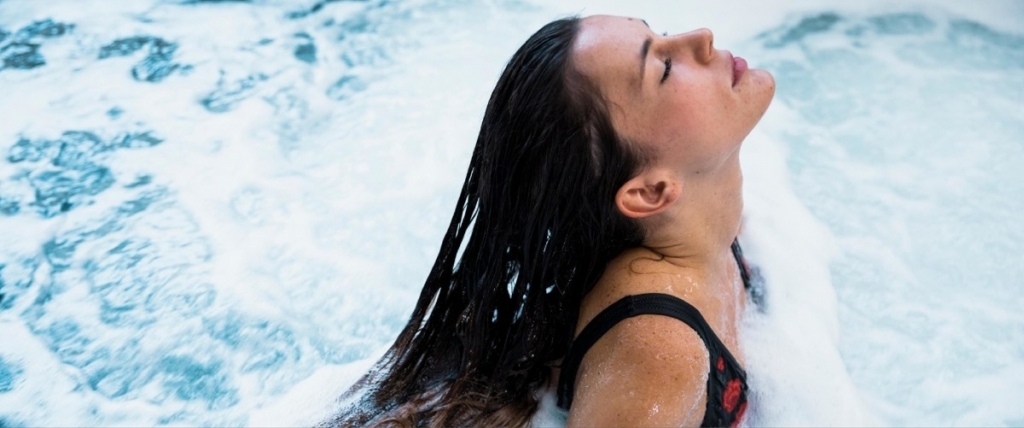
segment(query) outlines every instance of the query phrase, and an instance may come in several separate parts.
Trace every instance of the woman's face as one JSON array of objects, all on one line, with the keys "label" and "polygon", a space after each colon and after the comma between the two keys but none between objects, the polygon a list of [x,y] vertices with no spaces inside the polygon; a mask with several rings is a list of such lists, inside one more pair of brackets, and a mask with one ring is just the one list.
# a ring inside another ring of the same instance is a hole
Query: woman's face
[{"label": "woman's face", "polygon": [[705,29],[669,36],[656,35],[642,20],[622,17],[592,16],[582,21],[573,54],[576,67],[596,84],[607,101],[613,125],[620,137],[652,151],[654,164],[690,174],[712,173],[735,156],[741,143],[765,112],[774,94],[774,80],[766,70],[745,70],[745,62],[727,51],[714,49],[712,42],[712,33]]}]

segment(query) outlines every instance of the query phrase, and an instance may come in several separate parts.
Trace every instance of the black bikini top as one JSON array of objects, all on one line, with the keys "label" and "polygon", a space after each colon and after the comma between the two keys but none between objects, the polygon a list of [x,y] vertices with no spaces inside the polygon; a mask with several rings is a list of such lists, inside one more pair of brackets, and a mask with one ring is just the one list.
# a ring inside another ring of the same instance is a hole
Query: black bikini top
[{"label": "black bikini top", "polygon": [[[606,308],[593,319],[574,340],[562,364],[557,393],[558,406],[568,410],[572,403],[576,378],[580,363],[588,350],[609,330],[624,319],[646,314],[663,315],[678,319],[691,327],[702,339],[709,353],[710,369],[707,384],[707,404],[702,426],[733,426],[739,423],[747,407],[747,390],[746,373],[717,336],[697,309],[683,300],[667,294],[650,293],[624,297]],[[738,242],[733,242],[732,250],[737,261],[745,288],[751,289],[750,276]]]}]

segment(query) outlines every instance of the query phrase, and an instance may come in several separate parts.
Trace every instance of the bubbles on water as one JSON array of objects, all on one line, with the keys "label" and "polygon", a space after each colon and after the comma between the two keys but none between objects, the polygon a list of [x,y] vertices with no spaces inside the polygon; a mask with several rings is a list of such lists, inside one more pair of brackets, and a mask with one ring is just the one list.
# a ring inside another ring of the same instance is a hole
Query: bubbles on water
[{"label": "bubbles on water", "polygon": [[297,39],[301,41],[294,49],[294,55],[296,59],[311,64],[315,63],[317,52],[315,43],[311,36],[303,32],[295,35]]},{"label": "bubbles on water", "polygon": [[0,393],[10,392],[14,387],[15,383],[20,380],[20,378],[22,371],[20,367],[12,363],[6,361],[0,356]]},{"label": "bubbles on water", "polygon": [[[48,277],[39,287],[35,302],[21,314],[28,326],[62,362],[82,372],[88,388],[110,399],[127,400],[142,398],[152,403],[183,402],[167,409],[198,407],[209,411],[226,409],[240,404],[240,384],[246,377],[253,376],[258,390],[278,392],[311,371],[315,358],[302,358],[308,352],[288,325],[228,308],[206,276],[213,253],[192,216],[175,205],[165,190],[152,190],[111,210],[103,221],[65,230],[43,245]],[[5,285],[27,275],[4,267],[1,271]],[[186,342],[166,341],[167,337],[189,338]],[[25,289],[25,278],[15,286]]]},{"label": "bubbles on water", "polygon": [[106,46],[101,47],[98,55],[98,59],[105,59],[111,57],[117,57],[130,55],[146,46],[159,40],[163,42],[162,40],[148,36],[134,36],[115,40]]},{"label": "bubbles on water", "polygon": [[6,189],[8,186],[2,181],[0,181],[0,215],[12,216],[18,214],[21,208],[21,199],[16,196],[9,196],[4,194],[10,189]]},{"label": "bubbles on water", "polygon": [[[181,244],[196,246],[188,243],[171,243],[178,251],[173,252],[161,247],[163,243],[143,238],[125,239],[115,236],[119,232],[133,231],[137,233],[146,228],[145,220],[139,218],[140,206],[148,206],[160,195],[151,194],[129,203],[135,208],[114,210],[119,214],[100,224],[69,230],[46,243],[43,250],[49,265],[49,280],[41,285],[35,303],[22,314],[28,325],[64,363],[77,368],[87,377],[90,388],[110,398],[132,397],[158,376],[142,358],[152,355],[164,354],[165,350],[153,349],[153,345],[163,342],[148,335],[146,326],[177,321],[165,307],[144,307],[148,296],[161,289],[175,287],[181,292],[188,289],[189,277],[174,269],[174,256],[182,256]],[[208,258],[208,250],[197,248],[199,252],[189,264],[194,265]],[[118,332],[125,327],[138,330],[124,337],[118,337]],[[174,227],[173,223],[162,223],[160,227]],[[165,203],[162,209],[173,209]],[[163,216],[160,220],[166,221],[171,217]]]},{"label": "bubbles on water", "polygon": [[249,3],[253,0],[179,0],[181,4],[190,5],[214,4],[219,3]]},{"label": "bubbles on water", "polygon": [[213,113],[223,113],[232,110],[241,102],[255,95],[257,85],[261,82],[267,79],[268,76],[261,74],[249,75],[239,79],[226,78],[225,72],[221,71],[221,76],[217,84],[217,88],[203,98],[200,102],[207,110]]},{"label": "bubbles on water", "polygon": [[187,70],[189,67],[172,61],[178,45],[158,37],[148,36],[132,36],[125,38],[118,39],[100,48],[98,59],[104,59],[131,55],[145,47],[149,47],[147,55],[133,67],[131,73],[134,79],[138,81],[156,83],[162,81],[172,73],[179,70]]},{"label": "bubbles on water", "polygon": [[[9,150],[7,158],[8,162],[15,163],[26,161],[35,162],[40,160],[45,157],[51,157],[57,153],[58,146],[51,140],[34,141],[24,138],[20,138]],[[48,156],[47,152],[51,153]]]},{"label": "bubbles on water", "polygon": [[1024,228],[1014,226],[1024,206],[1019,196],[1024,190],[1019,164],[1024,161],[1024,116],[1020,116],[1019,101],[1024,98],[1024,35],[997,30],[982,23],[934,11],[901,11],[862,16],[829,12],[802,17],[759,36],[763,55],[777,82],[777,100],[796,113],[799,120],[781,127],[779,133],[789,152],[788,161],[796,192],[836,235],[843,251],[832,267],[843,329],[842,354],[858,386],[880,403],[895,406],[878,408],[892,424],[902,420],[900,414],[924,415],[937,423],[956,414],[962,424],[988,424],[998,422],[975,411],[986,405],[983,398],[963,395],[955,386],[996,369],[1019,366],[1021,360],[1012,360],[1010,343],[1024,341],[1024,336],[994,337],[984,332],[1021,322],[1019,317],[1000,315],[999,303],[1017,300],[1016,289],[1024,274],[1007,255],[1020,253],[1006,240],[1024,241]]},{"label": "bubbles on water", "polygon": [[364,90],[367,88],[367,84],[362,81],[359,77],[351,75],[343,76],[331,86],[327,91],[327,96],[336,100],[340,100],[351,97],[355,94]]},{"label": "bubbles on water", "polygon": [[189,66],[183,66],[172,61],[177,45],[170,43],[157,41],[152,44],[148,55],[141,61],[133,67],[131,72],[134,79],[139,81],[154,82],[152,83],[160,82],[172,73],[180,68],[187,70]]},{"label": "bubbles on water", "polygon": [[69,32],[74,28],[73,24],[55,22],[51,19],[44,19],[46,20],[37,21],[19,30],[14,37],[15,40],[27,40],[41,38],[50,38],[62,36]]},{"label": "bubbles on water", "polygon": [[[899,13],[886,14],[870,17],[866,20],[872,30],[879,34],[892,35],[904,35],[923,34],[934,30],[937,26],[936,22],[927,16],[919,13],[911,13],[903,12]],[[856,27],[846,31],[852,35],[858,35],[863,27]]]},{"label": "bubbles on water", "polygon": [[0,428],[19,428],[28,425],[21,423],[17,422],[13,419],[4,418],[0,417]]},{"label": "bubbles on water", "polygon": [[0,48],[0,55],[3,55],[3,63],[0,71],[6,68],[26,70],[43,66],[46,62],[42,55],[38,53],[40,45],[36,43],[14,42]]},{"label": "bubbles on water", "polygon": [[33,204],[37,208],[37,212],[44,217],[52,217],[69,211],[75,207],[82,204],[86,196],[93,196],[107,189],[114,183],[114,179],[109,169],[102,166],[96,166],[86,169],[71,169],[60,171],[43,171],[30,177],[30,183],[36,191],[36,199]]},{"label": "bubbles on water", "polygon": [[237,389],[233,388],[224,369],[224,362],[214,358],[208,358],[204,361],[200,361],[191,356],[181,355],[169,355],[158,360],[154,372],[154,377],[158,378],[165,389],[181,400],[205,402],[208,410],[217,410],[236,405],[239,401]]},{"label": "bubbles on water", "polygon": [[[7,161],[13,164],[26,164],[12,179],[29,185],[34,192],[34,199],[30,204],[41,217],[50,218],[67,212],[81,205],[91,203],[91,197],[102,193],[114,184],[115,178],[109,168],[102,163],[112,151],[128,148],[145,148],[160,144],[163,140],[147,132],[126,132],[106,141],[90,131],[66,131],[57,139],[31,139],[22,137],[8,150]],[[6,196],[4,211],[13,214],[21,210],[17,205],[19,199],[13,196]]]},{"label": "bubbles on water", "polygon": [[[185,318],[196,315],[211,307],[217,292],[211,283],[200,283],[188,288],[162,287],[146,297],[145,309],[150,312],[157,312],[161,309],[176,313]],[[170,268],[175,274],[183,269],[182,267]]]},{"label": "bubbles on water", "polygon": [[0,312],[12,308],[18,297],[23,295],[32,286],[34,277],[39,266],[35,258],[28,258],[20,260],[10,260],[6,263],[0,261]]},{"label": "bubbles on water", "polygon": [[43,39],[53,38],[65,35],[75,29],[73,24],[55,22],[51,18],[31,23],[19,30],[8,40],[10,34],[0,28],[0,57],[2,57],[2,64],[0,64],[0,73],[5,69],[17,69],[26,70],[40,67],[46,64],[46,60],[39,52]]},{"label": "bubbles on water", "polygon": [[252,187],[243,189],[235,194],[232,198],[230,204],[235,213],[243,219],[254,225],[258,225],[262,224],[266,221],[265,214],[267,214],[269,207],[266,206],[265,199],[261,192],[257,189]]},{"label": "bubbles on water", "polygon": [[764,40],[764,47],[769,48],[781,48],[793,43],[799,43],[809,36],[831,30],[835,24],[841,20],[840,16],[832,12],[826,12],[821,14],[804,17],[799,22],[794,25],[783,26],[771,31],[762,34],[758,37]]},{"label": "bubbles on water", "polygon": [[260,390],[279,393],[296,379],[296,374],[283,371],[296,371],[301,374],[309,374],[312,361],[306,354],[306,345],[300,344],[293,330],[286,325],[268,320],[237,312],[229,311],[221,316],[204,320],[204,325],[211,337],[230,347],[237,354],[243,356],[236,368],[241,374],[254,374],[257,378]]}]

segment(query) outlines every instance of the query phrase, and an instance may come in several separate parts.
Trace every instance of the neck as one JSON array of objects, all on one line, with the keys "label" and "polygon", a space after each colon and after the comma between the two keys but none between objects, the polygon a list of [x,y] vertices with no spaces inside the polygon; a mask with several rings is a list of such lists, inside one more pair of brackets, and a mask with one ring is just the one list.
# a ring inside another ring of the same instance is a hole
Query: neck
[{"label": "neck", "polygon": [[713,174],[697,174],[683,179],[683,193],[671,208],[646,223],[647,235],[643,245],[664,256],[666,261],[683,267],[712,268],[721,262],[723,254],[729,254],[730,247],[739,232],[743,207],[742,192],[742,178],[737,159]]}]

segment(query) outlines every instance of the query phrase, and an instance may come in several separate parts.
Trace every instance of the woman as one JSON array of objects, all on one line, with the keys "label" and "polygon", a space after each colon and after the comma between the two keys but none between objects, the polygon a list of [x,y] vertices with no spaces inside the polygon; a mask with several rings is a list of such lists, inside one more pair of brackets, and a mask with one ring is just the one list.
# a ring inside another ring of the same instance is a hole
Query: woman
[{"label": "woman", "polygon": [[346,394],[346,406],[328,425],[521,426],[529,423],[543,391],[557,388],[560,406],[569,409],[568,426],[616,426],[727,425],[738,423],[745,408],[745,384],[737,333],[738,317],[745,304],[745,273],[735,241],[740,226],[742,178],[738,158],[740,144],[766,110],[774,91],[774,79],[764,70],[747,70],[745,62],[713,47],[711,31],[701,30],[671,36],[654,34],[642,20],[605,16],[557,20],[541,28],[513,55],[491,96],[455,213],[410,321],[382,360]]}]

